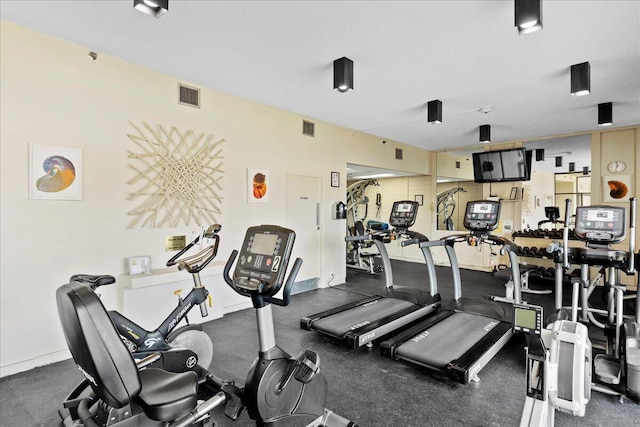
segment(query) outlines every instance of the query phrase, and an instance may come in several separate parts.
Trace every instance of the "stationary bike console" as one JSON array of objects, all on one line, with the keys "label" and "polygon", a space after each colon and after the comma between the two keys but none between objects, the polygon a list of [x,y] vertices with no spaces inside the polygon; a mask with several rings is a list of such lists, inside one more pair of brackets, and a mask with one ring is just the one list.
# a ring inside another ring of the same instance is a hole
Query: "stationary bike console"
[{"label": "stationary bike console", "polygon": [[500,201],[481,200],[479,201],[472,201],[467,203],[466,210],[463,223],[464,227],[473,232],[482,232],[482,233],[495,230],[497,228],[500,214]]},{"label": "stationary bike console", "polygon": [[622,207],[606,206],[589,206],[585,207],[576,207],[576,219],[574,232],[577,238],[581,240],[600,245],[606,245],[620,242],[624,240],[626,228],[625,215],[625,209]]},{"label": "stationary bike console", "polygon": [[242,294],[251,295],[271,296],[278,292],[283,283],[295,238],[295,232],[282,227],[270,225],[263,225],[249,228],[246,233],[242,247],[239,253],[239,260],[233,274],[233,284],[235,289]]}]

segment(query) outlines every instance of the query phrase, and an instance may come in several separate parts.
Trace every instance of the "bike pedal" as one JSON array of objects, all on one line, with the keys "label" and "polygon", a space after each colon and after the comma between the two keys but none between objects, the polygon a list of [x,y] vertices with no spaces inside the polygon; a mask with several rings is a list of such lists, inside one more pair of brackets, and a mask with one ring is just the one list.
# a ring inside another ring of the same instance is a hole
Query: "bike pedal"
[{"label": "bike pedal", "polygon": [[228,399],[225,408],[225,415],[233,421],[237,421],[244,407],[240,398],[236,395],[228,395]]},{"label": "bike pedal", "polygon": [[300,354],[297,359],[299,363],[298,364],[296,369],[295,376],[296,380],[304,383],[308,383],[319,371],[320,365],[319,356],[313,351],[309,350],[305,350],[305,352]]}]

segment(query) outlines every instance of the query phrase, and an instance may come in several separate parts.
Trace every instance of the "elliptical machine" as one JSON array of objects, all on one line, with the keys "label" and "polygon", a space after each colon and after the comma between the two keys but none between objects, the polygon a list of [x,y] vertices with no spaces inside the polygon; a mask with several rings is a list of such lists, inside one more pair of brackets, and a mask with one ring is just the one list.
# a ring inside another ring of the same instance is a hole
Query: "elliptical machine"
[{"label": "elliptical machine", "polygon": [[[286,270],[296,234],[291,230],[271,224],[248,228],[240,252],[233,250],[224,270],[224,280],[236,292],[251,299],[256,312],[259,343],[259,354],[249,371],[244,388],[243,401],[251,418],[255,420],[257,425],[273,427],[288,426],[356,426],[352,422],[324,408],[327,390],[327,381],[321,373],[319,356],[311,350],[305,350],[295,359],[276,345],[271,304],[286,306],[290,303],[291,290],[302,263],[301,258],[297,258],[285,283]],[[284,284],[282,299],[274,298]],[[239,253],[239,258],[231,278],[230,271]]]},{"label": "elliptical machine", "polygon": [[[640,296],[638,292],[627,296],[635,299],[636,309],[634,315],[625,315],[623,311],[626,287],[621,283],[621,273],[629,275],[636,274],[635,262],[636,258],[635,247],[636,198],[631,198],[629,209],[629,244],[628,251],[611,248],[611,244],[621,243],[625,238],[626,232],[625,208],[618,206],[587,206],[577,207],[574,234],[576,238],[585,242],[585,247],[568,247],[568,228],[565,227],[562,249],[562,255],[565,271],[572,264],[580,265],[580,277],[573,280],[572,306],[571,319],[596,326],[604,330],[606,342],[604,352],[595,355],[593,359],[593,380],[592,389],[603,393],[626,397],[640,404]],[[598,282],[590,280],[590,267],[599,267],[606,276],[605,288],[606,294],[606,310],[598,309],[590,306],[589,299]],[[566,199],[566,224],[571,210],[571,199]]]}]

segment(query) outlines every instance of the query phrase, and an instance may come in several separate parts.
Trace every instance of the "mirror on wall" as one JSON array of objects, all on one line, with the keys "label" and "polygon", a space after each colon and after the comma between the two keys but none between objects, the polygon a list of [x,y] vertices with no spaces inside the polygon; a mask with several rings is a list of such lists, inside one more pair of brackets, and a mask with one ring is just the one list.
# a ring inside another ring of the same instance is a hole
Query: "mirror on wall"
[{"label": "mirror on wall", "polygon": [[[518,184],[522,186],[521,196],[514,202],[521,204],[521,223],[519,227],[514,217],[514,229],[536,228],[539,222],[546,219],[544,206],[558,206],[564,218],[564,200],[570,198],[575,206],[587,205],[591,203],[591,185],[590,181],[591,161],[591,134],[585,134],[566,137],[529,141],[522,145],[528,150],[532,150],[532,179]],[[480,145],[466,149],[437,153],[437,193],[438,197],[437,222],[437,230],[462,230],[462,219],[467,201],[481,199],[483,195],[483,186],[473,181],[472,153],[484,151],[485,147]]]}]

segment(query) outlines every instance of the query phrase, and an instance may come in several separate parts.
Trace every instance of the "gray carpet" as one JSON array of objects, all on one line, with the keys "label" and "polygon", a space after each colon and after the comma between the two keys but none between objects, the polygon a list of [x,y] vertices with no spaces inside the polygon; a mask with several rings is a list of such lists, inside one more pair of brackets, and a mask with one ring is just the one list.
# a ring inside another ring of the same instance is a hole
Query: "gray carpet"
[{"label": "gray carpet", "polygon": [[[362,294],[372,295],[385,286],[382,275],[373,275],[348,269],[348,283],[331,288],[311,291],[295,295],[289,307],[274,307],[274,318],[278,345],[293,355],[307,348],[317,351],[321,358],[322,370],[329,383],[327,407],[362,426],[518,426],[524,398],[524,339],[516,336],[480,373],[480,382],[464,386],[415,366],[381,357],[378,348],[351,349],[336,341],[316,333],[299,329],[299,321],[302,316],[328,309],[360,298]],[[67,393],[82,378],[73,363],[69,360],[0,379],[0,426],[58,426],[57,408]],[[204,324],[204,328],[214,342],[214,356],[211,370],[219,377],[237,379],[241,384],[257,352],[256,321],[252,310],[244,310]],[[615,397],[594,393],[583,419],[560,413],[556,415],[556,425],[561,426],[636,426],[640,424],[640,406],[629,402],[619,403]],[[463,296],[483,298],[491,294],[504,294],[503,282],[495,279],[488,273],[462,270]],[[427,288],[424,265],[393,261],[395,284]],[[452,297],[450,270],[438,267],[440,290],[446,304]],[[216,412],[218,426],[249,426],[254,424],[244,412],[240,421],[235,423]],[[553,295],[528,295],[527,299],[550,310],[553,303]]]}]

